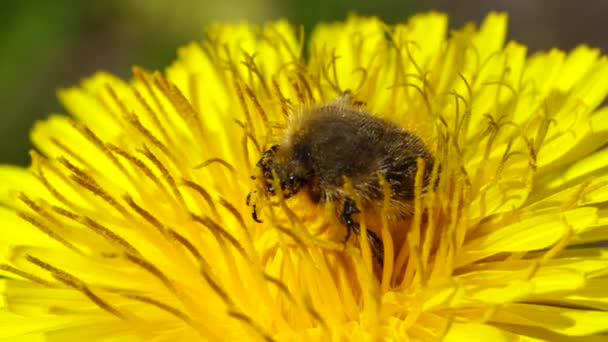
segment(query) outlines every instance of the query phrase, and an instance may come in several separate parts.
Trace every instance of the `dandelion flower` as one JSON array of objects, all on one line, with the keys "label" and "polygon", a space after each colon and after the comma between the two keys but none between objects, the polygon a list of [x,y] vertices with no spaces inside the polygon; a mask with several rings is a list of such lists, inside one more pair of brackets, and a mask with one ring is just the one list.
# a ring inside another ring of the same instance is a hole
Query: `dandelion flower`
[{"label": "dandelion flower", "polygon": [[[431,12],[393,26],[374,18],[351,17],[344,22],[319,25],[304,45],[303,34],[283,20],[258,27],[245,24],[211,26],[204,41],[180,48],[177,59],[163,74],[136,69],[129,83],[101,71],[78,86],[60,91],[59,98],[72,116],[53,115],[33,128],[31,138],[35,147],[30,168],[0,167],[1,272],[0,337],[17,340],[192,341],[197,340],[348,341],[352,340],[477,341],[602,340],[608,326],[608,248],[591,246],[608,238],[608,149],[608,108],[599,108],[608,90],[608,61],[597,49],[581,46],[569,53],[556,50],[528,56],[525,45],[505,41],[506,15],[490,14],[478,29],[473,24],[447,34],[447,16]],[[329,101],[347,89],[374,114],[392,120],[423,138],[441,167],[433,170],[437,186],[423,194],[418,183],[413,216],[405,222],[375,227],[385,244],[385,264],[378,270],[365,242],[342,244],[345,228],[311,205],[294,198],[263,209],[266,218],[262,224],[255,223],[245,202],[258,157],[280,132],[290,114],[305,106]]]}]

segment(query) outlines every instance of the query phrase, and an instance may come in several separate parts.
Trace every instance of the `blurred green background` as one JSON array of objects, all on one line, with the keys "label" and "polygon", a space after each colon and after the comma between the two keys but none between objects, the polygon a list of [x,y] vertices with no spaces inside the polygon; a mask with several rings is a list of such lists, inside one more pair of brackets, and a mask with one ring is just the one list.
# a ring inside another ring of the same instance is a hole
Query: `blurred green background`
[{"label": "blurred green background", "polygon": [[212,1],[180,0],[116,0],[104,1],[60,0],[49,1],[41,0],[2,0],[0,6],[0,111],[0,163],[28,165],[29,130],[34,121],[62,109],[55,97],[55,89],[77,84],[81,78],[101,68],[128,79],[132,65],[139,65],[147,69],[161,69],[172,61],[177,46],[201,38],[204,27],[214,21],[235,21],[244,19],[259,23],[267,20],[284,17],[296,24],[301,24],[309,31],[315,22],[342,19],[350,12],[378,16],[389,22],[403,21],[414,13],[434,9],[449,13],[451,26],[458,27],[468,21],[479,21],[491,10],[507,11],[510,15],[510,38],[527,44],[532,51],[549,49],[554,46],[569,50],[581,42],[600,47],[605,53],[608,48],[608,1],[503,0],[436,1],[346,0],[217,0]]}]

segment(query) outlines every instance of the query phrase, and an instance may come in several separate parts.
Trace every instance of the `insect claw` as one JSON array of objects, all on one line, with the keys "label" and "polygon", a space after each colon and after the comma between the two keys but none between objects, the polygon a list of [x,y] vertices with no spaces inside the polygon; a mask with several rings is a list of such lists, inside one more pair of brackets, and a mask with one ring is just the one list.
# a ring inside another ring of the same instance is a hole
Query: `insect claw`
[{"label": "insect claw", "polygon": [[347,228],[347,232],[345,237],[343,241],[345,245],[350,237],[352,232],[358,235],[360,229],[359,225],[352,217],[352,215],[359,212],[354,201],[351,198],[346,199],[341,215],[343,222]]},{"label": "insect claw", "polygon": [[346,244],[349,240],[351,235],[352,230],[349,225],[348,227],[347,225],[347,232],[345,236],[342,241],[345,246]]},{"label": "insect claw", "polygon": [[[342,212],[342,219],[347,228],[347,232],[343,242],[345,246],[350,237],[352,232],[358,235],[360,234],[360,226],[352,217],[353,214],[360,212],[355,203],[351,198],[346,198]],[[382,240],[371,230],[367,230],[367,238],[373,255],[381,267],[383,266],[384,258],[384,248]]]},{"label": "insect claw", "polygon": [[263,223],[263,221],[258,218],[256,208],[256,204],[253,204],[252,207],[252,216],[253,220],[259,223]]}]

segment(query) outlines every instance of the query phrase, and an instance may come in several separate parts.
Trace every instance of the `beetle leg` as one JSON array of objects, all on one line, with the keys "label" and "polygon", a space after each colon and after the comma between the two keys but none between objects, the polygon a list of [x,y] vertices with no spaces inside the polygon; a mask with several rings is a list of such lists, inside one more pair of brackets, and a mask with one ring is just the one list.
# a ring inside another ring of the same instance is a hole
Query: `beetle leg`
[{"label": "beetle leg", "polygon": [[[346,235],[343,241],[345,243],[348,241],[352,233],[359,235],[360,233],[360,225],[352,217],[352,215],[360,212],[355,203],[351,198],[347,198],[341,213],[342,222],[346,225],[347,231]],[[382,240],[372,230],[367,230],[367,238],[371,249],[374,256],[380,265],[383,265],[384,249]]]},{"label": "beetle leg", "polygon": [[347,198],[344,204],[341,215],[342,221],[346,226],[347,230],[347,233],[343,241],[345,244],[349,239],[353,232],[358,235],[360,232],[360,226],[352,217],[353,214],[360,212],[360,211],[356,206],[355,202],[351,199]]}]

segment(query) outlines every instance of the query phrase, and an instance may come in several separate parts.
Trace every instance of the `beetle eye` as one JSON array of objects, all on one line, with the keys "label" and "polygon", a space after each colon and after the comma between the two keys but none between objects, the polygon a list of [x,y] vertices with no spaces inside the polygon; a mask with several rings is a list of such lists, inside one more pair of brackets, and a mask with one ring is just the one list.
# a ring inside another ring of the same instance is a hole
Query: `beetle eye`
[{"label": "beetle eye", "polygon": [[269,185],[267,189],[268,192],[270,193],[274,193],[274,187],[271,185]]},{"label": "beetle eye", "polygon": [[295,181],[295,177],[292,175],[291,176],[290,175],[288,179],[290,182],[294,182]]}]

